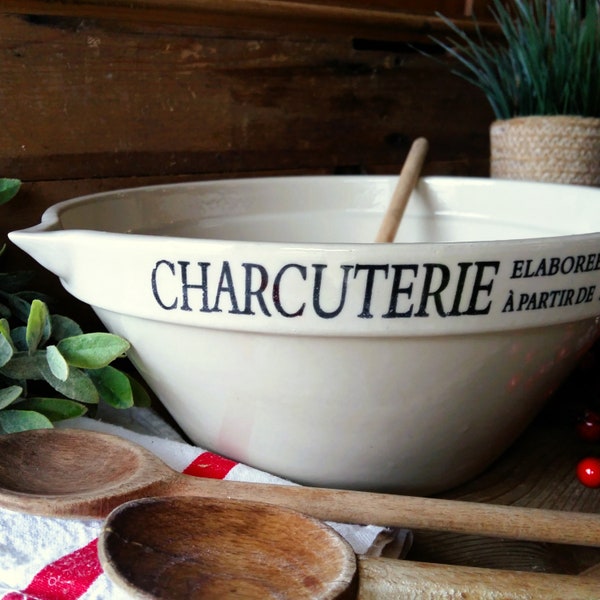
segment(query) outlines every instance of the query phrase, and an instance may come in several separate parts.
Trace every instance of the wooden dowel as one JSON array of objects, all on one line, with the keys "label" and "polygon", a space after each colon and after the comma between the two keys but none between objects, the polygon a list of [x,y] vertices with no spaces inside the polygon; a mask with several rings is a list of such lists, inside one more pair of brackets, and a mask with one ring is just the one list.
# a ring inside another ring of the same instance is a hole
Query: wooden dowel
[{"label": "wooden dowel", "polygon": [[426,156],[428,149],[428,141],[424,138],[418,138],[413,143],[402,169],[387,210],[374,242],[381,243],[390,243],[394,241],[399,226],[412,192],[419,178]]}]

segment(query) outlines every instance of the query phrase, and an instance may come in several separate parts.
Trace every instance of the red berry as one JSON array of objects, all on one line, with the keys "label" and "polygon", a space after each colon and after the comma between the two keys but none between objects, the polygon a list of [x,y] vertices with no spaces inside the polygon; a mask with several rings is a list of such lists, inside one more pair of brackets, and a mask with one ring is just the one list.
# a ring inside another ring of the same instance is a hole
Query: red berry
[{"label": "red berry", "polygon": [[587,457],[580,461],[577,466],[577,476],[580,482],[584,485],[591,488],[596,488],[600,487],[600,458],[592,457]]},{"label": "red berry", "polygon": [[580,437],[586,441],[591,442],[596,442],[600,441],[600,414],[592,410],[586,409],[583,416],[577,423],[577,430]]}]

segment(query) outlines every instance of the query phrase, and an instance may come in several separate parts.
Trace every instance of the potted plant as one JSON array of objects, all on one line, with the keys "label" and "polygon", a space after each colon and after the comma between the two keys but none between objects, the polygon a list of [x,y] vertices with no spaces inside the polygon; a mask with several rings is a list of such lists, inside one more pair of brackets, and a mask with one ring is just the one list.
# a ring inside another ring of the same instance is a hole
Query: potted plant
[{"label": "potted plant", "polygon": [[[150,399],[144,388],[131,376],[111,365],[113,361],[125,355],[130,346],[126,339],[104,332],[84,333],[76,322],[67,316],[50,313],[48,306],[50,300],[42,293],[28,290],[28,285],[32,278],[31,272],[0,272],[0,433],[10,433],[31,429],[52,427],[54,422],[94,412],[95,405],[102,401],[116,408],[149,405]],[[13,179],[0,179],[0,205],[12,199],[19,191],[20,181]],[[0,255],[4,252],[5,246],[1,246]]]},{"label": "potted plant", "polygon": [[474,36],[470,37],[449,20],[439,14],[454,34],[445,41],[433,40],[459,61],[459,66],[454,72],[480,88],[492,106],[496,118],[490,129],[492,177],[536,180],[600,186],[600,7],[598,0],[513,0],[506,6],[499,0],[492,0],[491,11],[499,29],[500,39],[484,38],[476,26]]}]

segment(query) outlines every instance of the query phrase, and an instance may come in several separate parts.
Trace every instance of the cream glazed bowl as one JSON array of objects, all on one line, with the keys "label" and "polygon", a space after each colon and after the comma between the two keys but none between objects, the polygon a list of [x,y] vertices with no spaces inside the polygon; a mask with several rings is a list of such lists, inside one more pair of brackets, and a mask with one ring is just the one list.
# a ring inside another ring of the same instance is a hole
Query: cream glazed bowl
[{"label": "cream glazed bowl", "polygon": [[478,474],[512,443],[598,335],[600,308],[600,189],[488,179],[430,177],[418,182],[394,244],[372,244],[397,180],[392,176],[322,176],[229,180],[123,190],[69,200],[46,210],[39,225],[10,234],[11,240],[60,277],[66,290],[93,308],[109,330],[127,338],[132,344],[131,360],[193,442],[235,459],[304,484],[428,494],[450,488]]}]

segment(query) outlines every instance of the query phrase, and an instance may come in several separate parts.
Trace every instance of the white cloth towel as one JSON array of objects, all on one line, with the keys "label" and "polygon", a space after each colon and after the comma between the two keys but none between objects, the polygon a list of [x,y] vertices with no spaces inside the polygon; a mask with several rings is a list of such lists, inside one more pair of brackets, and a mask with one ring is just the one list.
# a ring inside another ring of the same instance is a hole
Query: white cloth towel
[{"label": "white cloth towel", "polygon": [[[102,527],[102,520],[50,518],[24,514],[0,508],[0,599],[7,600],[35,599],[40,600],[110,600],[130,597],[115,586],[103,572],[97,553],[97,539]],[[187,474],[231,480],[287,484],[291,483],[269,474],[184,443],[168,425],[153,413],[142,409],[127,411],[127,421],[117,425],[87,418],[80,418],[65,422],[60,426],[94,430],[122,436],[143,446],[158,456],[171,467]],[[390,530],[376,526],[365,526],[330,523],[352,546],[357,554],[378,554],[387,546],[395,548],[395,555],[402,555],[402,548],[409,543],[409,532]]]}]

